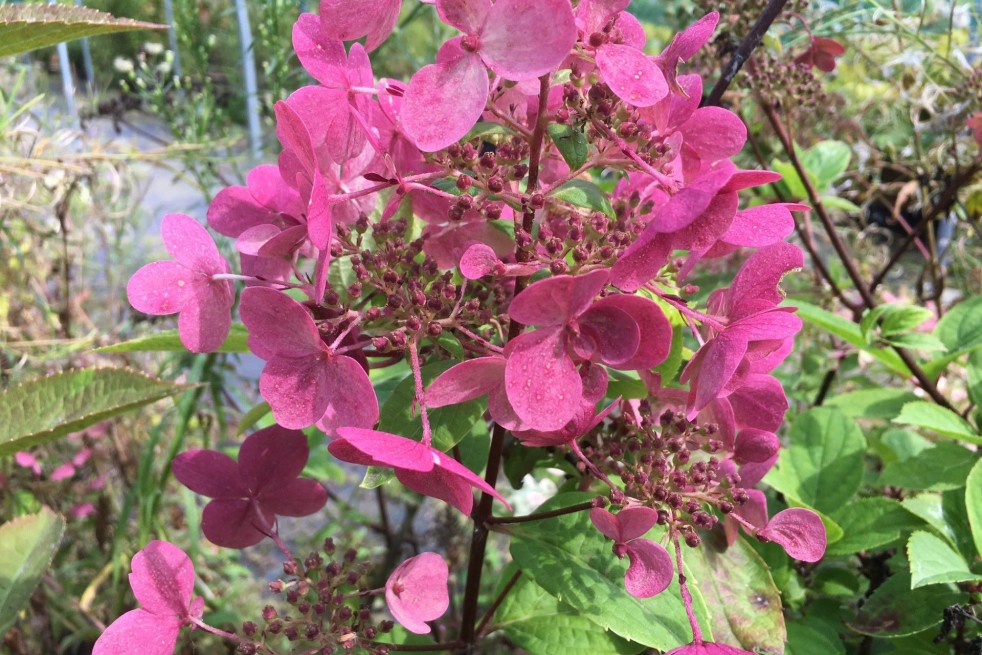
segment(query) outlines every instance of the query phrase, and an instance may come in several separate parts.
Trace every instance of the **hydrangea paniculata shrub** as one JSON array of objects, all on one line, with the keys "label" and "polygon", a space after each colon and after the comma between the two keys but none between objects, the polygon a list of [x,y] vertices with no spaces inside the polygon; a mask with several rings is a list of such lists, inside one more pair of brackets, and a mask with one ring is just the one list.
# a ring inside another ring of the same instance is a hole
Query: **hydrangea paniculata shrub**
[{"label": "hydrangea paniculata shrub", "polygon": [[[369,53],[387,38],[402,5],[397,0],[322,1],[320,15],[301,15],[293,32],[294,49],[315,82],[276,104],[279,161],[255,168],[244,185],[220,191],[207,213],[211,228],[236,240],[242,274],[232,274],[202,226],[184,215],[165,218],[163,239],[174,260],[141,268],[128,285],[133,306],[151,314],[180,312],[180,338],[191,351],[214,351],[228,333],[233,281],[244,282],[238,314],[249,332],[249,350],[266,362],[257,385],[277,424],[244,440],[237,462],[219,452],[198,450],[181,454],[173,463],[176,479],[212,501],[204,508],[204,535],[218,546],[245,548],[271,536],[288,556],[288,596],[307,619],[288,619],[267,608],[263,630],[248,622],[239,636],[206,627],[183,594],[171,612],[143,603],[168,643],[189,622],[237,641],[241,652],[276,652],[266,640],[280,633],[318,647],[389,652],[372,620],[371,597],[384,596],[393,617],[410,632],[427,633],[449,607],[447,562],[437,553],[422,553],[397,566],[382,589],[359,588],[367,566],[354,551],[325,565],[320,554],[296,561],[280,538],[276,515],[303,516],[319,511],[329,496],[318,482],[299,478],[309,451],[300,429],[317,428],[338,461],[391,469],[398,484],[453,506],[473,522],[473,533],[460,616],[439,630],[450,639],[433,649],[469,652],[489,623],[476,620],[488,530],[589,509],[588,539],[612,541],[610,559],[625,560],[624,593],[643,599],[670,593],[691,622],[692,644],[657,645],[676,654],[749,652],[709,640],[693,609],[693,586],[683,573],[683,552],[714,532],[733,545],[741,530],[808,563],[823,557],[826,536],[820,517],[806,508],[786,509],[769,518],[763,493],[754,488],[777,460],[787,399],[772,372],[790,352],[802,321],[782,301],[781,278],[804,264],[800,250],[786,242],[801,204],[741,205],[740,191],[778,180],[770,171],[739,170],[730,160],[744,145],[747,130],[738,116],[720,107],[700,107],[703,82],[684,65],[710,38],[720,16],[712,12],[682,32],[657,56],[646,55],[644,31],[623,0],[436,0],[438,18],[461,32],[407,81],[374,78]],[[497,482],[506,441],[514,449],[549,448],[572,461],[579,489],[601,494],[596,500],[537,516],[513,517]],[[485,398],[492,442],[483,477],[462,464],[448,444],[434,440],[431,411]],[[376,429],[381,415],[372,372],[406,362],[423,431],[418,440]],[[723,258],[740,266],[728,287],[713,289],[701,306],[692,281],[703,267]],[[126,653],[118,621],[107,630],[102,653]],[[441,376],[424,384],[423,365],[450,360]],[[682,366],[683,339],[692,351]]]}]

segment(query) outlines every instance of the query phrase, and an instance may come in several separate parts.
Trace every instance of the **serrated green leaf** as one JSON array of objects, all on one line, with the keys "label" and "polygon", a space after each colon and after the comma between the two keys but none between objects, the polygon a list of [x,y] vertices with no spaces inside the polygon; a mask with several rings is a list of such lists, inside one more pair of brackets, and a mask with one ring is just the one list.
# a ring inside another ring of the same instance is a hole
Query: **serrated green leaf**
[{"label": "serrated green leaf", "polygon": [[48,508],[44,506],[39,513],[16,518],[0,526],[0,634],[4,634],[16,620],[17,615],[29,599],[44,572],[48,567],[60,543],[65,527],[65,520]]},{"label": "serrated green leaf", "polygon": [[916,401],[905,404],[900,414],[893,422],[900,424],[921,427],[951,438],[975,444],[982,444],[982,438],[968,422],[956,413],[948,409],[927,401]]},{"label": "serrated green leaf", "polygon": [[[612,555],[611,544],[592,525],[587,512],[577,512],[539,521],[514,525],[509,530],[512,536],[510,551],[515,563],[541,587],[559,600],[572,606],[595,623],[629,640],[666,651],[689,641],[691,634],[683,605],[680,600],[677,579],[662,594],[646,599],[639,599],[628,594],[624,588],[624,577],[628,563]],[[591,494],[564,494],[553,499],[557,506],[567,506],[593,498]],[[705,630],[709,624],[704,603],[697,595],[696,609]],[[689,587],[698,594],[698,582]]]},{"label": "serrated green leaf", "polygon": [[779,655],[785,651],[786,631],[780,592],[777,588],[765,563],[744,538],[740,537],[731,547],[725,549],[725,543],[718,543],[706,538],[700,548],[687,552],[685,561],[701,582],[700,590],[710,607],[716,608],[711,614],[714,639],[724,643],[738,645],[751,652],[763,652]]},{"label": "serrated green leaf", "polygon": [[101,421],[162,399],[176,395],[193,387],[161,381],[128,369],[91,368],[63,372],[24,383],[0,394],[0,456],[11,454],[19,450],[75,432]]},{"label": "serrated green leaf", "polygon": [[975,350],[969,355],[966,367],[968,392],[971,400],[978,406],[982,406],[982,350]]},{"label": "serrated green leaf", "polygon": [[586,180],[578,179],[573,179],[551,192],[551,197],[564,201],[576,206],[602,212],[611,218],[615,218],[614,211],[609,199],[605,193],[595,184]]},{"label": "serrated green leaf", "polygon": [[[445,452],[449,450],[467,435],[476,422],[480,420],[486,407],[485,399],[479,398],[465,403],[428,410],[433,447]],[[423,432],[422,421],[418,411],[414,411],[415,391],[415,382],[411,373],[397,385],[380,409],[380,419],[378,430],[421,441]],[[440,361],[420,367],[424,388],[439,375],[457,363],[453,361]]]},{"label": "serrated green leaf", "polygon": [[982,554],[982,458],[973,467],[966,480],[966,489],[965,502],[968,520],[971,530],[972,537],[977,554]]},{"label": "serrated green leaf", "polygon": [[978,458],[976,454],[960,445],[946,442],[937,444],[919,453],[915,461],[895,462],[885,467],[878,481],[880,486],[891,486],[918,491],[940,491],[963,488],[966,484],[966,478]]},{"label": "serrated green leaf", "polygon": [[899,539],[904,533],[921,527],[925,524],[909,512],[896,500],[880,497],[859,499],[833,513],[832,518],[839,524],[843,531],[843,538],[828,546],[826,555],[851,555],[855,553],[880,547]]},{"label": "serrated green leaf", "polygon": [[788,642],[785,655],[846,655],[845,646],[835,633],[830,633],[815,626],[810,625],[803,621],[797,620],[788,624]]},{"label": "serrated green leaf", "polygon": [[0,5],[0,57],[14,55],[76,39],[123,31],[151,29],[168,29],[165,25],[116,18],[106,13],[89,8],[55,4],[35,4],[13,5]]},{"label": "serrated green leaf", "polygon": [[966,352],[972,348],[982,345],[982,296],[977,296],[953,306],[939,321],[933,333],[953,352]]},{"label": "serrated green leaf", "polygon": [[576,171],[587,162],[589,150],[589,144],[583,129],[578,129],[571,125],[562,125],[553,123],[547,126],[549,134],[566,163],[572,171]]},{"label": "serrated green leaf", "polygon": [[919,399],[913,393],[900,389],[882,387],[871,389],[863,389],[835,396],[827,400],[824,405],[838,409],[848,416],[855,418],[875,418],[890,419],[896,417],[900,412],[904,404]]},{"label": "serrated green leaf", "polygon": [[863,604],[855,620],[849,623],[849,627],[858,632],[874,636],[892,638],[912,635],[934,627],[941,623],[943,608],[962,601],[963,595],[950,589],[946,586],[938,585],[911,589],[911,578],[907,572],[902,571],[887,579]]},{"label": "serrated green leaf", "polygon": [[912,375],[907,367],[894,350],[872,347],[866,340],[858,325],[843,317],[806,302],[796,299],[786,301],[784,305],[797,307],[797,313],[805,321],[838,337],[853,346],[867,352],[894,372],[905,377]]},{"label": "serrated green leaf", "polygon": [[884,338],[886,342],[894,346],[911,350],[915,350],[935,352],[943,352],[947,351],[947,347],[936,337],[930,334],[918,333],[908,333],[892,335]]},{"label": "serrated green leaf", "polygon": [[[159,333],[108,346],[97,348],[93,352],[106,353],[145,352],[186,352],[187,350],[180,340],[178,330],[167,330]],[[247,328],[241,324],[232,324],[229,335],[217,352],[228,353],[246,353],[250,352],[247,345],[248,335]]]},{"label": "serrated green leaf", "polygon": [[924,531],[917,531],[912,534],[908,542],[907,553],[911,570],[911,589],[937,584],[972,581],[982,578],[982,575],[973,573],[964,558],[947,543],[935,535]]},{"label": "serrated green leaf", "polygon": [[923,307],[889,305],[889,310],[884,316],[880,328],[881,334],[886,336],[909,332],[935,316],[932,311]]},{"label": "serrated green leaf", "polygon": [[[540,587],[527,575],[522,574],[495,614],[494,626],[503,630],[522,648],[537,655],[634,655],[645,649],[643,645],[633,643],[605,630],[569,605],[560,601]],[[510,579],[515,568],[512,564],[501,576],[502,586]]]},{"label": "serrated green leaf", "polygon": [[891,305],[881,305],[864,311],[859,324],[861,333],[869,340],[870,334],[882,316],[891,309]]},{"label": "serrated green leaf", "polygon": [[835,408],[818,407],[802,414],[795,420],[789,433],[790,446],[782,450],[776,465],[769,473],[765,481],[784,493],[826,514],[836,511],[853,497],[862,483],[866,442],[862,432],[853,420]]},{"label": "serrated green leaf", "polygon": [[800,162],[804,168],[814,180],[816,189],[821,193],[845,173],[851,160],[852,152],[848,144],[840,141],[826,140],[817,143],[801,153]]}]

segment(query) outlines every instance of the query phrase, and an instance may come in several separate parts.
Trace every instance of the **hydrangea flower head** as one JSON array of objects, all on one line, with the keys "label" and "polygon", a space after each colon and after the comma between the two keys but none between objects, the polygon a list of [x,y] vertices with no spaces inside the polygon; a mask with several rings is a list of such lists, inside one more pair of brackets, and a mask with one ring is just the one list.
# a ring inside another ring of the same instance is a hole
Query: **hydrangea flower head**
[{"label": "hydrangea flower head", "polygon": [[646,598],[654,596],[665,590],[671,582],[674,572],[672,558],[665,548],[656,542],[641,537],[656,524],[659,512],[647,507],[629,507],[622,510],[615,515],[603,508],[593,508],[590,513],[590,518],[596,528],[607,537],[615,542],[613,548],[615,554],[620,558],[628,556],[631,561],[625,577],[625,587],[630,594],[639,598]]}]

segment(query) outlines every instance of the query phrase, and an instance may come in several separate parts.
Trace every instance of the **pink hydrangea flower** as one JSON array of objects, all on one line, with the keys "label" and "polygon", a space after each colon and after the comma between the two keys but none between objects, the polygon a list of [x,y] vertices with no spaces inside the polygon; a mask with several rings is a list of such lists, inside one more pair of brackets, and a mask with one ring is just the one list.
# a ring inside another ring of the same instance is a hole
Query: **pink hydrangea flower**
[{"label": "pink hydrangea flower", "polygon": [[366,47],[369,51],[374,50],[387,38],[397,23],[401,7],[401,0],[321,0],[319,7],[320,17],[324,30],[330,38],[342,41],[348,41],[367,36]]},{"label": "pink hydrangea flower", "polygon": [[103,633],[93,646],[93,655],[173,655],[180,629],[200,619],[203,613],[204,603],[202,598],[192,598],[195,574],[192,562],[180,548],[166,541],[151,541],[144,549],[135,554],[131,561],[130,586],[141,608],[132,610],[117,618]]},{"label": "pink hydrangea flower", "polygon": [[153,315],[164,315],[179,313],[179,332],[181,341],[188,350],[198,353],[215,351],[221,346],[229,332],[231,324],[230,312],[235,298],[233,285],[229,279],[215,279],[216,275],[230,274],[229,266],[206,229],[188,215],[171,214],[164,217],[162,224],[162,239],[173,260],[153,262],[142,267],[130,279],[127,285],[127,294],[131,305],[140,312]]},{"label": "pink hydrangea flower", "polygon": [[477,489],[494,497],[510,508],[504,498],[485,481],[454,459],[429,446],[410,439],[378,431],[347,427],[338,429],[339,438],[333,440],[327,449],[340,460],[366,466],[376,466],[394,469],[396,478],[408,488],[418,493],[445,501],[468,516],[473,506],[472,489]]},{"label": "pink hydrangea flower", "polygon": [[653,541],[641,538],[646,533],[656,524],[659,512],[647,507],[629,507],[622,510],[615,515],[605,509],[595,508],[590,511],[590,518],[596,528],[608,538],[614,541],[613,552],[620,558],[628,555],[630,562],[625,579],[625,587],[630,594],[639,598],[647,598],[657,595],[666,589],[671,582],[674,572],[674,568],[671,556],[664,547]]},{"label": "pink hydrangea flower", "polygon": [[845,53],[845,47],[836,41],[825,37],[813,37],[809,48],[803,53],[795,58],[795,63],[809,67],[815,67],[827,73],[834,71],[836,64],[836,58]]},{"label": "pink hydrangea flower", "polygon": [[728,542],[732,543],[737,538],[737,525],[764,542],[774,542],[781,546],[791,558],[807,562],[818,562],[824,555],[827,544],[827,536],[824,524],[818,514],[810,510],[802,508],[791,508],[783,510],[772,517],[768,518],[767,503],[765,495],[760,490],[748,489],[749,500],[725,518],[724,525]]},{"label": "pink hydrangea flower", "polygon": [[271,426],[249,436],[240,447],[237,463],[224,453],[210,450],[194,450],[183,452],[174,459],[172,467],[175,478],[194,492],[214,499],[203,509],[202,530],[211,543],[228,548],[243,548],[257,544],[270,534],[276,521],[276,515],[305,516],[319,511],[327,502],[327,493],[319,482],[298,477],[307,463],[309,452],[306,438],[302,432]]},{"label": "pink hydrangea flower", "polygon": [[425,622],[434,620],[443,615],[449,606],[449,595],[448,588],[449,570],[445,561],[436,553],[424,552],[401,563],[392,573],[385,584],[385,596],[388,607],[394,618],[409,631],[418,634],[425,634],[431,631],[430,626]]},{"label": "pink hydrangea flower", "polygon": [[673,40],[655,59],[662,70],[669,87],[674,93],[685,95],[685,91],[680,87],[677,81],[677,70],[679,65],[689,60],[702,48],[712,35],[719,21],[720,16],[719,12],[710,12],[681,32],[676,35]]},{"label": "pink hydrangea flower", "polygon": [[301,429],[316,424],[330,436],[340,426],[372,427],[379,418],[378,403],[373,386],[361,364],[351,357],[337,354],[324,342],[311,316],[304,307],[283,293],[269,288],[253,287],[243,291],[240,312],[243,322],[249,330],[249,347],[252,352],[267,362],[260,376],[260,393],[270,405],[277,424],[290,429]]},{"label": "pink hydrangea flower", "polygon": [[754,655],[754,653],[741,649],[723,644],[711,642],[700,642],[694,643],[671,650],[665,655]]}]

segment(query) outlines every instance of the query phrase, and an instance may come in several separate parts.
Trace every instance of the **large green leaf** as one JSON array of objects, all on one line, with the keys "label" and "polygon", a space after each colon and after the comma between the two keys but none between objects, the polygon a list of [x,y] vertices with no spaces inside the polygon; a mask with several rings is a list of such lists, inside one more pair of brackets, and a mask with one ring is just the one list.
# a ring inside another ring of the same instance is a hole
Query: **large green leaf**
[{"label": "large green leaf", "polygon": [[60,542],[65,526],[65,520],[47,507],[42,507],[40,513],[16,518],[0,526],[0,634],[4,634],[16,619],[18,613],[27,602],[49,564]]},{"label": "large green leaf", "polygon": [[[496,612],[494,623],[496,628],[502,629],[522,648],[537,655],[634,655],[644,649],[643,645],[630,642],[603,628],[578,612],[575,608],[559,600],[540,587],[528,575],[522,575]],[[502,585],[511,578],[514,567],[509,567],[501,577]]]},{"label": "large green leaf", "polygon": [[859,326],[848,319],[806,302],[796,299],[786,301],[785,305],[797,307],[797,313],[805,321],[838,337],[856,348],[863,350],[882,363],[894,372],[905,377],[911,375],[910,370],[895,351],[871,346],[862,333]]},{"label": "large green leaf", "polygon": [[943,442],[921,451],[914,461],[895,462],[885,467],[878,481],[880,485],[900,487],[906,489],[921,491],[941,491],[961,488],[966,485],[966,478],[978,459],[977,455],[963,446],[948,442]]},{"label": "large green leaf", "polygon": [[918,399],[916,395],[906,390],[886,387],[880,387],[871,389],[863,389],[835,396],[825,402],[825,406],[834,407],[839,409],[848,416],[856,418],[873,418],[892,419],[899,414],[904,404]]},{"label": "large green leaf", "polygon": [[975,444],[982,444],[982,436],[964,419],[956,413],[948,409],[927,401],[915,401],[905,404],[900,414],[893,422],[900,424],[918,426],[948,437]]},{"label": "large green leaf", "polygon": [[863,459],[867,441],[854,421],[837,409],[818,407],[802,414],[794,421],[789,434],[790,446],[782,450],[775,468],[770,471],[765,481],[784,494],[824,513],[829,514],[845,505],[857,492],[862,482],[864,470]]},{"label": "large green leaf", "polygon": [[903,534],[919,527],[923,527],[924,523],[909,512],[897,500],[881,497],[873,497],[859,500],[846,505],[832,515],[844,532],[842,539],[828,545],[826,555],[849,555],[883,546],[899,539]]},{"label": "large green leaf", "polygon": [[786,638],[781,596],[765,563],[754,549],[741,536],[730,548],[710,538],[717,534],[706,537],[701,548],[688,551],[685,561],[700,582],[700,591],[709,606],[716,608],[712,613],[713,636],[716,640],[728,644],[739,644],[744,650],[782,655]]},{"label": "large green leaf", "polygon": [[836,633],[821,629],[821,626],[811,625],[801,619],[788,623],[788,641],[786,655],[845,655],[846,651],[844,645]]},{"label": "large green leaf", "polygon": [[115,32],[144,29],[166,29],[168,26],[126,19],[119,19],[103,12],[88,8],[55,4],[31,4],[15,5],[5,4],[0,7],[0,57],[13,55],[71,40]]},{"label": "large green leaf", "polygon": [[862,606],[855,620],[849,624],[851,628],[861,633],[876,636],[894,638],[915,634],[936,626],[941,622],[944,608],[962,601],[964,595],[944,585],[934,585],[911,590],[911,578],[905,571],[892,576],[873,593]]},{"label": "large green leaf", "polygon": [[192,387],[162,381],[128,369],[92,368],[64,372],[27,382],[0,394],[0,456],[10,454],[36,444],[78,431],[98,422],[182,392]]},{"label": "large green leaf", "polygon": [[[183,352],[187,350],[180,340],[178,330],[167,330],[159,333],[95,349],[95,352],[108,353],[139,352]],[[250,352],[247,345],[248,332],[245,326],[240,324],[233,324],[228,336],[217,352],[228,353],[246,353]]]},{"label": "large green leaf", "polygon": [[552,139],[563,158],[572,171],[576,171],[587,162],[589,151],[589,144],[584,130],[570,125],[550,124],[547,129]]},{"label": "large green leaf", "polygon": [[965,502],[968,519],[975,547],[977,553],[982,554],[982,458],[974,466],[967,478]]},{"label": "large green leaf", "polygon": [[817,143],[801,153],[800,162],[805,169],[814,179],[816,188],[821,194],[846,171],[852,155],[850,146],[842,141],[826,140]]},{"label": "large green leaf", "polygon": [[972,572],[964,558],[949,544],[936,535],[923,531],[918,531],[913,533],[908,543],[907,551],[911,573],[911,588],[915,589],[928,585],[978,580],[982,575]]},{"label": "large green leaf", "polygon": [[941,318],[935,328],[934,334],[953,352],[964,352],[974,347],[982,345],[982,296],[976,296],[955,306]]},{"label": "large green leaf", "polygon": [[[653,598],[641,599],[629,595],[623,585],[628,560],[620,560],[612,553],[612,543],[601,535],[592,524],[586,511],[548,519],[515,525],[508,530],[512,534],[511,554],[518,567],[551,595],[573,607],[594,622],[626,639],[663,650],[668,650],[691,640],[692,635],[680,597],[677,579],[666,590]],[[709,625],[708,613],[699,593],[697,578],[693,577],[690,587],[696,599],[696,611],[704,628]],[[553,499],[557,506],[567,506],[593,498],[591,494],[564,494]]]}]

